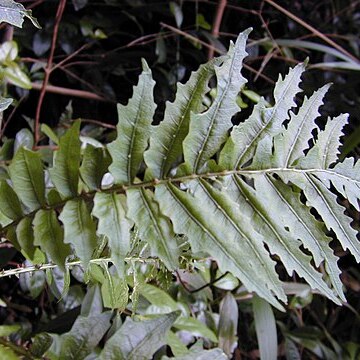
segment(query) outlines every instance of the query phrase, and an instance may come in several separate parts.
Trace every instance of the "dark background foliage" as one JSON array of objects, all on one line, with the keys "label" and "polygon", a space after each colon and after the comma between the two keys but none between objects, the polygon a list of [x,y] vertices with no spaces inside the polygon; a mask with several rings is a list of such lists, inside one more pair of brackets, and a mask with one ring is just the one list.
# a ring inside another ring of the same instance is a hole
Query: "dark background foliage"
[{"label": "dark background foliage", "polygon": [[[334,49],[324,38],[334,41],[352,56],[354,62],[359,66],[360,50],[360,2],[356,0],[276,1],[281,8],[274,6],[272,1],[206,1],[186,0],[175,2],[148,0],[74,0],[67,2],[60,24],[53,61],[59,67],[51,73],[49,84],[56,86],[56,92],[47,91],[41,109],[40,122],[55,127],[68,126],[71,120],[81,118],[89,124],[86,131],[94,137],[110,139],[114,136],[112,127],[117,121],[116,102],[127,103],[141,70],[141,58],[146,58],[156,80],[155,97],[158,106],[155,122],[160,122],[165,101],[173,98],[176,82],[184,82],[195,69],[212,55],[211,49],[215,50],[215,54],[224,52],[230,41],[246,28],[252,27],[244,75],[249,81],[246,87],[271,101],[271,92],[279,73],[284,74],[290,66],[309,58],[309,70],[304,77],[303,85],[306,95],[327,82],[333,83],[322,109],[323,118],[345,112],[350,114],[345,139],[345,151],[358,158],[360,138],[360,70],[330,68],[325,65],[338,60],[329,52],[321,52],[316,45],[322,44]],[[312,303],[296,297],[286,314],[276,313],[277,322],[297,336],[305,358],[317,358],[315,349],[320,343],[332,349],[353,342],[356,349],[359,349],[360,272],[353,258],[344,253],[334,244],[340,259],[348,306],[338,307],[323,298],[314,296]],[[7,299],[8,308],[0,307],[0,322],[8,323],[23,322],[27,329],[25,338],[44,330],[62,332],[68,330],[78,313],[78,306],[63,312],[56,321],[46,325],[48,319],[61,313],[59,304],[51,300],[45,288],[34,298],[22,290],[16,277],[0,281],[1,299]],[[19,1],[32,10],[43,29],[36,29],[29,21],[25,21],[23,29],[11,29],[8,25],[0,24],[0,37],[3,41],[14,39],[19,45],[19,61],[34,83],[40,83],[44,78],[43,68],[49,57],[58,1]],[[8,85],[8,94],[16,99],[16,105],[5,112],[3,131],[7,137],[14,137],[21,128],[33,126],[39,99],[39,85],[30,90]],[[238,332],[239,344],[235,359],[256,357],[256,342],[247,305],[240,305]],[[12,249],[2,248],[0,252],[1,267],[22,263],[23,258]],[[279,40],[304,40],[314,45],[312,49],[301,47],[296,41],[290,46],[283,46]],[[220,20],[219,33],[214,32],[214,23],[219,13],[220,3],[227,3]],[[214,298],[221,299],[222,292],[212,287]],[[242,100],[251,108],[253,101],[244,95]],[[359,228],[358,214],[353,213],[355,227]],[[101,101],[91,99],[88,93],[99,95]],[[84,91],[74,96],[73,89]],[[47,145],[45,137],[38,145]],[[286,11],[296,16],[291,18]],[[354,132],[358,135],[349,137]]]}]

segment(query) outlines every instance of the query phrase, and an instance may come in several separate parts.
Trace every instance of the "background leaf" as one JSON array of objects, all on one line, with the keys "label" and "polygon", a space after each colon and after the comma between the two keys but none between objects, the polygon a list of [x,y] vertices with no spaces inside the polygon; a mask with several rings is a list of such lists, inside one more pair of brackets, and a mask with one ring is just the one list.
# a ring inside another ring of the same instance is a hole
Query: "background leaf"
[{"label": "background leaf", "polygon": [[134,321],[129,318],[128,317],[122,326],[107,342],[98,359],[105,360],[134,360],[151,358],[154,353],[163,345],[165,344],[166,334],[178,316],[179,312],[173,312],[150,320],[142,321]]}]

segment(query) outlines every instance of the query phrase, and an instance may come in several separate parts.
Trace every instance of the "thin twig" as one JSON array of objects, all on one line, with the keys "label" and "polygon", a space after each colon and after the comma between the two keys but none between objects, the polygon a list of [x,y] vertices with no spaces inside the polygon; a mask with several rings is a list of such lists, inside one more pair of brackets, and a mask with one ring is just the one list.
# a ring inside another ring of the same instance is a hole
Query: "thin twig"
[{"label": "thin twig", "polygon": [[[165,23],[161,22],[160,25],[171,30],[176,33],[180,34],[186,38],[187,38],[192,41],[197,42],[207,48],[213,48],[214,52],[218,53],[219,54],[223,54],[223,52],[222,51],[207,43],[183,31]],[[275,82],[264,74],[259,74],[259,76],[271,84],[274,84]],[[244,63],[243,62],[243,67],[253,73],[258,74],[258,72],[250,66]]]},{"label": "thin twig", "polygon": [[[218,38],[221,24],[224,12],[225,9],[227,4],[227,0],[219,0],[218,6],[217,7],[212,29],[212,35],[214,38]],[[214,56],[214,50],[213,48],[209,48],[208,53],[208,58],[209,60],[213,58]]]},{"label": "thin twig", "polygon": [[[94,93],[87,91],[74,89],[66,88],[50,85],[46,85],[45,90],[45,92],[48,92],[62,95],[71,96],[105,102],[116,102],[109,99],[104,98]],[[32,83],[32,89],[38,90],[42,90],[44,86],[43,85],[45,84],[37,83]]]},{"label": "thin twig", "polygon": [[88,123],[97,125],[101,127],[112,129],[116,129],[116,126],[111,124],[105,123],[101,121],[93,119],[87,119],[81,118],[81,122],[84,123]]},{"label": "thin twig", "polygon": [[354,62],[359,63],[359,59],[357,58],[346,50],[341,46],[319,31],[292,13],[276,3],[272,0],[263,0],[266,2],[270,5],[274,7],[287,16],[313,33],[327,43],[335,48],[339,51],[346,55],[354,61]]},{"label": "thin twig", "polygon": [[52,70],[52,66],[56,44],[57,39],[58,35],[59,27],[61,20],[66,4],[66,0],[60,0],[57,11],[56,15],[54,28],[51,45],[50,52],[46,67],[44,68],[45,74],[43,84],[41,89],[37,106],[36,111],[34,129],[34,146],[37,146],[39,140],[40,132],[40,120],[41,110],[46,91],[48,86],[50,75]]}]

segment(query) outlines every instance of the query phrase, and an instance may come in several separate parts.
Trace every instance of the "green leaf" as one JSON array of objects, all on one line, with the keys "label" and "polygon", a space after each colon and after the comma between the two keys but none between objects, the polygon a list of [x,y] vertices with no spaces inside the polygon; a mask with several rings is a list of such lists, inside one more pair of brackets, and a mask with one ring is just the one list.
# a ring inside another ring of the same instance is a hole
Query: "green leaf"
[{"label": "green leaf", "polygon": [[182,144],[189,131],[189,125],[191,113],[199,113],[204,110],[203,99],[204,95],[209,91],[208,83],[211,77],[215,74],[214,70],[214,66],[220,64],[224,57],[220,57],[200,66],[198,70],[192,73],[186,84],[178,83],[176,96],[174,102],[168,102],[165,111],[164,120],[157,126],[153,127],[150,139],[150,148],[144,153],[145,161],[151,171],[153,177],[160,179],[166,176],[173,165],[182,154]]},{"label": "green leaf", "polygon": [[188,348],[185,345],[179,338],[176,334],[171,331],[169,331],[167,335],[166,341],[167,345],[171,348],[171,352],[176,356],[182,356],[188,354],[189,352]]},{"label": "green leaf", "polygon": [[220,304],[218,332],[219,342],[219,347],[230,357],[231,357],[237,345],[237,340],[238,316],[238,306],[236,301],[234,297],[231,293],[232,292],[228,292],[222,300]]},{"label": "green leaf", "polygon": [[33,260],[35,252],[36,247],[34,245],[34,234],[32,226],[32,218],[30,217],[24,217],[19,223],[16,229],[16,232],[17,240],[21,248],[22,252],[25,252],[27,258],[31,260]]},{"label": "green leaf", "polygon": [[234,127],[231,133],[231,137],[227,141],[220,155],[219,164],[227,169],[234,169],[239,168],[248,162],[252,157],[260,140],[269,135],[277,135],[281,130],[281,126],[289,117],[289,110],[296,105],[294,98],[300,90],[299,86],[300,78],[304,70],[304,64],[300,64],[289,71],[288,75],[283,80],[280,75],[276,84],[274,92],[275,103],[273,107],[268,108],[266,102],[263,98],[259,103],[255,105],[252,113],[248,119],[239,125]]},{"label": "green leaf", "polygon": [[157,310],[161,313],[167,313],[179,310],[179,307],[176,301],[166,292],[155,286],[148,284],[142,284],[139,290],[141,295],[147,299],[151,304],[156,306]]},{"label": "green leaf", "polygon": [[19,199],[12,187],[4,180],[0,182],[0,210],[4,215],[13,220],[17,220],[23,216],[23,213]]},{"label": "green leaf", "polygon": [[127,191],[128,217],[134,221],[139,231],[140,237],[142,240],[148,242],[151,248],[152,254],[159,257],[164,263],[169,270],[173,270],[178,267],[178,262],[179,252],[175,234],[172,227],[170,220],[165,216],[160,213],[158,204],[156,202],[151,191],[139,188],[141,189],[130,189]]},{"label": "green leaf", "polygon": [[94,286],[88,287],[88,288],[82,303],[81,308],[81,316],[88,317],[91,315],[100,314],[103,312],[103,304],[101,294],[100,286],[96,285],[92,285]]},{"label": "green leaf", "polygon": [[103,337],[110,326],[110,320],[112,316],[111,312],[106,312],[95,315],[91,315],[87,317],[79,316],[69,332],[62,336],[62,341],[59,360],[75,359],[80,360],[84,359],[98,344]]},{"label": "green leaf", "polygon": [[[242,212],[252,219],[251,225],[267,239],[266,243],[272,254],[277,254],[281,259],[289,274],[294,270],[301,276],[315,289],[319,289],[337,304],[339,301],[331,290],[323,280],[321,274],[310,265],[311,257],[304,254],[299,248],[301,244],[298,238],[306,239],[311,242],[313,234],[318,232],[318,225],[314,224],[313,218],[301,208],[300,200],[296,205],[296,199],[292,200],[288,198],[286,199],[284,194],[279,194],[281,188],[276,189],[272,184],[266,175],[260,174],[254,178],[255,182],[255,190],[238,176],[231,177],[234,182],[232,186],[233,194],[233,199],[242,204]],[[301,229],[305,233],[302,235],[286,230],[289,226],[293,230]],[[331,259],[330,251],[326,247],[330,241],[323,236],[325,242],[324,246],[325,250],[329,255],[329,259]],[[271,215],[268,209],[273,209],[278,213],[283,215],[276,217]],[[318,246],[311,246],[311,250],[315,252]],[[294,210],[293,206],[298,206],[299,208]],[[297,212],[306,217],[299,216]],[[306,224],[303,223],[306,218]]]},{"label": "green leaf", "polygon": [[109,168],[110,172],[114,177],[116,183],[124,184],[128,184],[133,182],[141,164],[143,159],[143,154],[148,145],[148,141],[150,136],[152,119],[155,111],[155,104],[153,96],[153,90],[155,83],[152,78],[152,74],[145,60],[142,60],[143,71],[139,78],[139,83],[134,89],[133,96],[126,107],[118,103],[118,113],[119,121],[117,127],[117,137],[115,141],[108,145],[108,148],[113,161]]},{"label": "green leaf", "polygon": [[309,141],[313,138],[312,131],[317,128],[315,120],[320,114],[318,109],[323,104],[322,100],[330,85],[326,85],[317,91],[309,98],[305,97],[303,104],[296,115],[291,112],[289,125],[285,131],[275,138],[274,144],[276,157],[274,160],[274,166],[285,167],[289,167],[294,164],[295,161],[305,157],[304,151],[309,147]]},{"label": "green leaf", "polygon": [[41,124],[41,125],[40,129],[42,133],[46,135],[54,144],[58,145],[59,143],[59,139],[57,135],[47,124]]},{"label": "green leaf", "polygon": [[21,329],[21,325],[0,325],[0,337],[6,337],[12,334],[17,332]]},{"label": "green leaf", "polygon": [[22,202],[32,211],[45,205],[45,187],[43,165],[39,154],[24,148],[20,148],[17,152],[12,162],[9,167],[9,171],[15,192],[16,192]]},{"label": "green leaf", "polygon": [[31,20],[34,26],[40,29],[42,28],[37,21],[32,15],[32,10],[26,10],[23,5],[12,0],[0,0],[0,22],[6,22],[10,24],[21,28],[25,17]]},{"label": "green leaf", "polygon": [[357,231],[350,226],[352,219],[346,215],[344,213],[345,208],[338,204],[336,199],[336,195],[331,192],[323,183],[314,176],[310,174],[302,174],[296,173],[291,177],[291,181],[298,186],[303,189],[307,200],[307,204],[314,207],[320,215],[324,222],[327,228],[333,230],[344,249],[349,249],[357,261],[360,261],[360,244],[357,238]]},{"label": "green leaf", "polygon": [[59,150],[55,152],[54,161],[54,166],[49,171],[53,183],[60,194],[65,198],[76,196],[78,192],[79,171],[80,161],[80,149],[81,143],[79,138],[80,126],[80,121],[76,121],[72,127],[65,134],[60,140]]},{"label": "green leaf", "polygon": [[231,119],[240,109],[236,102],[236,97],[247,80],[239,73],[242,67],[242,61],[247,54],[245,51],[246,40],[251,30],[250,28],[239,35],[235,45],[231,43],[229,52],[225,61],[220,67],[215,67],[215,71],[217,80],[217,93],[216,97],[208,110],[203,113],[192,113],[191,116],[189,133],[183,143],[185,161],[191,170],[189,171],[197,171],[218,151],[220,147],[226,140],[228,131],[232,125]]},{"label": "green leaf", "polygon": [[204,337],[216,343],[219,341],[213,331],[209,329],[206,325],[199,321],[198,319],[190,317],[179,317],[175,322],[173,326],[177,329],[180,330],[184,330],[189,332],[193,335],[195,336]]},{"label": "green leaf", "polygon": [[[20,357],[16,355],[16,354],[11,348],[4,346],[6,345],[0,344],[0,356],[2,360],[20,360]],[[0,10],[1,12],[1,8]]]},{"label": "green leaf", "polygon": [[204,181],[195,181],[192,187],[196,189],[196,197],[177,188],[173,185],[159,185],[156,190],[156,198],[159,202],[161,210],[173,221],[175,232],[186,234],[194,252],[199,251],[206,252],[217,261],[222,272],[230,271],[242,281],[249,291],[255,291],[277,307],[282,309],[281,305],[276,301],[270,289],[274,291],[281,299],[286,299],[275,271],[274,264],[263,247],[261,235],[249,226],[250,220],[242,214],[239,207],[229,199]]},{"label": "green leaf", "polygon": [[8,98],[6,98],[0,97],[0,112],[3,112],[4,111],[12,104],[13,100],[14,99]]},{"label": "green leaf", "polygon": [[333,119],[329,118],[326,124],[325,129],[318,134],[318,137],[314,147],[311,148],[305,158],[301,161],[299,165],[303,168],[314,168],[327,169],[331,165],[338,160],[339,148],[341,144],[340,142],[340,138],[343,134],[342,129],[347,124],[348,114],[342,114],[337,117]]},{"label": "green leaf", "polygon": [[130,228],[132,227],[132,223],[125,217],[125,211],[124,204],[126,200],[124,195],[113,193],[112,194],[97,192],[94,198],[94,207],[92,213],[94,216],[98,218],[98,234],[107,236],[111,253],[111,257],[115,266],[120,274],[124,274],[125,269],[124,264],[124,259],[130,250]]},{"label": "green leaf", "polygon": [[218,348],[213,349],[209,350],[191,351],[188,355],[180,356],[176,356],[171,358],[165,357],[163,357],[163,360],[171,359],[176,360],[228,360],[228,357],[224,354],[222,350]]},{"label": "green leaf", "polygon": [[89,190],[96,190],[100,189],[102,179],[105,173],[106,173],[111,162],[111,159],[106,149],[96,147],[87,143],[83,156],[82,164],[80,168],[80,172],[82,179],[89,188]]},{"label": "green leaf", "polygon": [[6,66],[3,72],[5,79],[14,85],[28,90],[32,88],[31,81],[29,77],[27,75],[20,67],[17,63],[13,62]]},{"label": "green leaf", "polygon": [[117,309],[117,311],[122,312],[126,308],[128,301],[128,287],[126,281],[114,275],[110,275],[110,274],[106,267],[105,272],[105,283],[104,281],[101,287],[101,290],[103,302],[105,307],[113,309]]},{"label": "green leaf", "polygon": [[255,295],[252,301],[254,314],[255,326],[261,359],[268,360],[276,359],[278,354],[277,345],[277,333],[275,319],[271,306],[267,302]]},{"label": "green leaf", "polygon": [[71,250],[69,245],[64,244],[64,232],[61,226],[58,221],[56,213],[54,210],[39,210],[36,214],[33,222],[34,228],[34,233],[35,239],[34,244],[40,247],[45,253],[49,255],[50,259],[56,264],[63,270],[65,270],[65,261],[67,256],[70,255]]},{"label": "green leaf", "polygon": [[83,261],[85,267],[87,267],[97,246],[96,226],[91,217],[90,213],[84,200],[77,199],[75,200],[69,200],[65,205],[59,217],[64,226],[64,243],[71,244],[73,245],[77,256]]},{"label": "green leaf", "polygon": [[49,334],[45,333],[38,333],[32,340],[32,344],[30,348],[30,353],[34,356],[38,358],[41,358],[49,348],[51,345],[53,341],[52,337]]},{"label": "green leaf", "polygon": [[172,313],[160,316],[151,320],[141,321],[134,321],[128,317],[125,322],[121,327],[106,343],[99,357],[100,360],[138,360],[151,358],[158,349],[165,344],[167,333],[180,313],[177,312],[172,312]]}]

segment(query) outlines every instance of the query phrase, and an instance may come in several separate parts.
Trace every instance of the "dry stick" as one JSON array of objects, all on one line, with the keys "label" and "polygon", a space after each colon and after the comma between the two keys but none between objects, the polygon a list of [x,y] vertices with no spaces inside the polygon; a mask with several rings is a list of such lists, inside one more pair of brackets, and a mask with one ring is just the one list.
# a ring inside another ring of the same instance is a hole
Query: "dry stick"
[{"label": "dry stick", "polygon": [[70,96],[78,97],[87,99],[100,101],[105,102],[113,102],[113,101],[100,96],[94,93],[88,91],[66,88],[50,85],[46,85],[44,88],[44,83],[32,83],[32,89],[37,90],[41,90],[45,89],[44,93],[47,92],[63,95]]},{"label": "dry stick", "polygon": [[358,58],[357,58],[346,50],[341,46],[313,27],[292,13],[282,7],[276,3],[272,0],[263,0],[266,2],[270,5],[274,7],[284,14],[304,27],[329,44],[350,58],[355,62],[358,63],[360,62]]},{"label": "dry stick", "polygon": [[[182,35],[192,41],[197,42],[207,48],[212,48],[215,52],[219,54],[223,54],[222,51],[207,43],[185,32],[167,24],[160,22],[161,26],[169,29],[181,35]],[[259,76],[271,84],[274,84],[275,82],[264,74],[260,74]],[[258,72],[250,66],[244,63],[243,66],[248,70],[253,73],[258,74]]]},{"label": "dry stick", "polygon": [[40,93],[38,102],[36,110],[34,133],[35,140],[34,143],[34,147],[36,147],[38,143],[40,134],[39,130],[40,124],[40,117],[42,105],[44,99],[50,76],[52,70],[52,66],[56,44],[59,28],[60,23],[66,4],[66,0],[60,0],[56,15],[55,22],[50,51],[49,57],[46,66],[44,70],[45,71],[45,75],[44,79]]},{"label": "dry stick", "polygon": [[[213,38],[218,38],[221,24],[225,8],[226,8],[227,4],[227,0],[219,0],[218,7],[217,5],[216,15],[213,23],[212,34]],[[208,53],[208,58],[209,60],[213,58],[214,56],[214,50],[213,48],[209,48]]]}]

